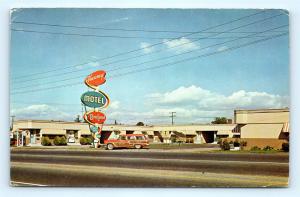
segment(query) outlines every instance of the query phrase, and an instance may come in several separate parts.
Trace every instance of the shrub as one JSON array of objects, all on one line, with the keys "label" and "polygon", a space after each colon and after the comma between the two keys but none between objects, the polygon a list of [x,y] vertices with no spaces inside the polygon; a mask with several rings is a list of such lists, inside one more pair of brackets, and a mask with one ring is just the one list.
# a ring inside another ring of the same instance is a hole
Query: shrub
[{"label": "shrub", "polygon": [[87,145],[87,138],[83,137],[81,137],[80,140],[80,144],[83,145]]},{"label": "shrub", "polygon": [[67,145],[67,142],[65,136],[59,137],[60,136],[56,136],[53,141],[54,145],[59,146],[63,145]]},{"label": "shrub", "polygon": [[265,151],[269,151],[274,149],[274,148],[270,146],[266,146],[262,149]]},{"label": "shrub", "polygon": [[220,145],[221,149],[224,150],[230,150],[230,145],[227,140],[224,140]]},{"label": "shrub", "polygon": [[86,139],[87,144],[90,145],[92,144],[93,140],[92,138],[88,137]]},{"label": "shrub", "polygon": [[60,139],[60,145],[67,145],[67,141],[65,136],[62,136]]},{"label": "shrub", "polygon": [[233,144],[235,142],[231,141],[230,140],[229,144]]},{"label": "shrub", "polygon": [[282,150],[285,152],[289,152],[289,143],[288,142],[286,143],[282,143]]},{"label": "shrub", "polygon": [[218,145],[222,144],[222,139],[219,138],[217,141],[217,144],[220,144]]},{"label": "shrub", "polygon": [[240,141],[240,146],[241,150],[245,149],[243,148],[247,146],[247,141]]},{"label": "shrub", "polygon": [[54,145],[58,146],[59,144],[60,146],[60,137],[58,136],[56,136],[53,141]]},{"label": "shrub", "polygon": [[236,139],[233,144],[235,148],[236,147],[239,147],[240,146],[240,142]]},{"label": "shrub", "polygon": [[254,147],[251,147],[250,151],[258,151],[262,149],[257,146],[252,146]]},{"label": "shrub", "polygon": [[42,137],[41,145],[42,144],[44,146],[51,146],[51,142],[49,138],[50,137]]}]

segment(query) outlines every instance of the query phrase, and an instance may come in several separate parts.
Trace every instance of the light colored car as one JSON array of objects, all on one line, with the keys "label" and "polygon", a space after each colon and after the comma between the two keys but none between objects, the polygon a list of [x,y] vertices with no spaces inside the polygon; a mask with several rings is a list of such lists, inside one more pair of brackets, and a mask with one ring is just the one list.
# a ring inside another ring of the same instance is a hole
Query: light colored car
[{"label": "light colored car", "polygon": [[143,134],[128,134],[124,135],[119,135],[119,138],[117,139],[112,139],[104,140],[104,144],[105,144],[107,149],[110,150],[114,149],[115,148],[132,148],[139,149],[144,148],[149,146],[149,142]]}]

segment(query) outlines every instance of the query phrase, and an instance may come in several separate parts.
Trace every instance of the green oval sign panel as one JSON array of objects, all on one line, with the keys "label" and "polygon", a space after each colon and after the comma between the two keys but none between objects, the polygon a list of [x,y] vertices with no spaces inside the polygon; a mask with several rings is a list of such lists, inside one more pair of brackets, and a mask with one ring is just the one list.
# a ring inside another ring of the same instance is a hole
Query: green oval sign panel
[{"label": "green oval sign panel", "polygon": [[87,106],[93,108],[102,108],[106,107],[109,103],[109,100],[107,96],[102,92],[89,91],[82,94],[81,99],[82,103]]},{"label": "green oval sign panel", "polygon": [[98,127],[96,126],[91,126],[90,129],[92,133],[97,133],[98,131]]}]

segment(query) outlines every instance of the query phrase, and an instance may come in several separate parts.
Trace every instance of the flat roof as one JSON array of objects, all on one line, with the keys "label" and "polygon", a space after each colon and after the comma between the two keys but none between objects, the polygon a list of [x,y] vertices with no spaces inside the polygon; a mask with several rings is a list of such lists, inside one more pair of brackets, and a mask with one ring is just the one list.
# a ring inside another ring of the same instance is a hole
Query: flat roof
[{"label": "flat roof", "polygon": [[234,113],[270,113],[285,112],[289,112],[289,108],[280,108],[276,109],[238,109],[234,110]]},{"label": "flat roof", "polygon": [[[218,127],[225,126],[234,126],[237,124],[202,124],[198,123],[200,124],[179,124],[169,125],[165,124],[159,125],[149,125],[141,126],[125,124],[105,124],[102,126],[110,127],[108,126],[115,127],[133,127],[144,128],[163,127],[183,127],[190,126],[188,127],[195,126],[220,126]],[[16,120],[15,123],[25,123],[29,122],[36,123],[45,123],[63,124],[79,124],[88,125],[88,123],[82,122],[66,121],[62,121],[44,120]]]}]

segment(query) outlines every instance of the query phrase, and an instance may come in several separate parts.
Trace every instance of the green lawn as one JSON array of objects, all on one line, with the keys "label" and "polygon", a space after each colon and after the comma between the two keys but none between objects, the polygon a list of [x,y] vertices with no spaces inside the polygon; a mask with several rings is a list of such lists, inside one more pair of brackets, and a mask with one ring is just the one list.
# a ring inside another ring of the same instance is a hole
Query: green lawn
[{"label": "green lawn", "polygon": [[285,152],[281,150],[258,150],[254,151],[248,150],[242,150],[232,151],[226,150],[228,151],[222,150],[212,150],[208,152],[220,153],[229,154],[241,154],[246,153],[263,154],[280,154],[278,153],[284,154],[288,154],[288,152]]}]

